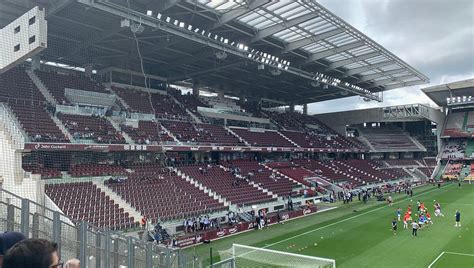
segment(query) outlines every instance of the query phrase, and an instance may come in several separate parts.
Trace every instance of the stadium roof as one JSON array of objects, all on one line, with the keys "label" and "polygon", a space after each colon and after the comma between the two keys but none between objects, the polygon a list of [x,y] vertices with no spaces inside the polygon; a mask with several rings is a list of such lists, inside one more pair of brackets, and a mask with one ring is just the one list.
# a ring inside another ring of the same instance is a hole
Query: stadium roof
[{"label": "stadium roof", "polygon": [[448,99],[453,99],[456,104],[459,97],[460,102],[457,104],[469,103],[465,100],[462,99],[469,99],[469,102],[474,102],[474,78],[470,79],[450,83],[428,87],[421,90],[440,107],[444,107],[448,106]]},{"label": "stadium roof", "polygon": [[126,18],[134,25],[144,25],[144,31],[137,35],[142,53],[146,72],[166,78],[168,82],[195,81],[202,86],[210,86],[238,96],[264,97],[295,104],[309,103],[355,95],[360,95],[367,99],[382,100],[379,92],[397,88],[425,83],[429,81],[427,77],[314,1],[266,0],[237,1],[219,0],[165,0],[161,1],[143,0],[58,0],[54,1],[36,0],[15,1],[3,0],[0,4],[0,27],[4,25],[35,5],[43,6],[47,9],[48,29],[48,48],[43,52],[42,59],[77,66],[83,66],[91,63],[98,69],[113,67],[140,71],[140,62],[137,54],[133,35],[129,28],[121,27],[121,21]]}]

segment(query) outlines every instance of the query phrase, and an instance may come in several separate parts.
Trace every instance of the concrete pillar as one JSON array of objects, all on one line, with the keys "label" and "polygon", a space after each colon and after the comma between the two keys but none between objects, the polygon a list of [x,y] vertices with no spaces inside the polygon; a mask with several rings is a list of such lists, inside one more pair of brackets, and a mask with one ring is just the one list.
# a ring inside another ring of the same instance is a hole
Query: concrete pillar
[{"label": "concrete pillar", "polygon": [[303,113],[304,115],[308,115],[308,104],[304,104],[303,107]]},{"label": "concrete pillar", "polygon": [[192,90],[192,94],[196,97],[200,96],[199,95],[199,91],[198,86],[194,83],[193,82]]},{"label": "concrete pillar", "polygon": [[31,68],[33,70],[39,70],[40,68],[40,55],[34,55],[36,56],[32,57]]},{"label": "concrete pillar", "polygon": [[219,99],[223,99],[224,97],[224,91],[219,91],[217,92]]},{"label": "concrete pillar", "polygon": [[85,70],[85,76],[87,77],[91,77],[92,75],[93,65],[91,64],[87,64],[84,66]]},{"label": "concrete pillar", "polygon": [[292,103],[289,107],[290,111],[293,112],[294,112],[295,108],[295,105],[293,104]]}]

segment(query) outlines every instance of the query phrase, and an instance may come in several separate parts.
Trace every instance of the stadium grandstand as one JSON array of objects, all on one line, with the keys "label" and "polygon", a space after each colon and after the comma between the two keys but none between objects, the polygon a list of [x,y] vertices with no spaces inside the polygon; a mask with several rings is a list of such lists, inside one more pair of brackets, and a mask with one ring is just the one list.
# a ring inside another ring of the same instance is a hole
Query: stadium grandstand
[{"label": "stadium grandstand", "polygon": [[249,241],[254,248],[238,245],[204,254],[185,249],[290,219],[320,217],[362,196],[380,193],[379,200],[436,181],[474,180],[474,136],[474,79],[422,89],[439,107],[416,104],[331,113],[310,114],[307,106],[312,103],[356,96],[363,102],[382,102],[384,91],[429,83],[429,78],[315,1],[147,0],[29,0],[21,1],[5,0],[0,3],[0,231],[18,231],[31,238],[42,238],[58,243],[60,260],[77,258],[83,267],[267,267],[292,267],[296,263],[309,267],[334,267],[339,257],[322,256],[317,252],[301,254],[290,246],[266,249],[270,245]]}]

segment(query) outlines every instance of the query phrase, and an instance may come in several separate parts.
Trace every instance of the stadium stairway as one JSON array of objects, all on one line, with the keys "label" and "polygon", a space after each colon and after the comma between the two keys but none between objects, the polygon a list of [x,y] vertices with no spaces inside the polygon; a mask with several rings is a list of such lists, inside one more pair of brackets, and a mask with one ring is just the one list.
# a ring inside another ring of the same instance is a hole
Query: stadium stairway
[{"label": "stadium stairway", "polygon": [[360,137],[357,137],[359,141],[363,142],[362,143],[368,147],[369,147],[370,151],[376,151],[372,144],[371,144],[367,138],[363,136],[358,136]]},{"label": "stadium stairway", "polygon": [[122,208],[123,208],[125,212],[128,212],[131,217],[135,217],[133,218],[138,221],[138,220],[142,218],[141,214],[121,197],[121,196],[116,193],[111,189],[105,185],[103,181],[100,182],[96,181],[92,181],[93,184],[97,186],[97,188],[101,190],[103,192],[113,200],[115,204],[117,204]]},{"label": "stadium stairway", "polygon": [[226,130],[233,135],[239,139],[239,141],[243,142],[246,146],[250,146],[250,144],[236,133],[229,128],[227,127],[225,127]]},{"label": "stadium stairway", "polygon": [[186,113],[192,118],[194,122],[199,123],[203,123],[201,119],[189,110],[182,104],[171,94],[167,94],[173,101],[179,105],[184,109],[185,109]]},{"label": "stadium stairway", "polygon": [[417,147],[421,149],[421,150],[426,152],[427,150],[425,146],[420,143],[417,139],[411,136],[407,133],[405,133],[408,137]]},{"label": "stadium stairway", "polygon": [[29,76],[32,81],[42,94],[48,102],[49,102],[54,105],[56,105],[58,104],[56,100],[50,92],[46,86],[34,72],[35,71],[30,70],[26,70],[27,75]]},{"label": "stadium stairway", "polygon": [[122,130],[117,122],[115,122],[112,118],[106,117],[106,120],[108,120],[116,131],[120,133],[125,140],[127,144],[135,144],[134,140],[124,131],[122,131]]},{"label": "stadium stairway", "polygon": [[294,145],[299,148],[301,148],[301,146],[290,139],[278,131],[277,132],[278,134],[285,139]]},{"label": "stadium stairway", "polygon": [[[196,180],[190,176],[178,169],[173,167],[172,170],[173,171],[179,176],[180,176],[188,182],[200,190],[203,191],[208,194],[215,199],[218,199],[219,201],[224,203],[224,206],[229,206],[229,209],[231,209],[231,205],[229,201],[228,201],[223,197],[205,186],[197,180]],[[234,211],[236,208],[234,205],[232,208]]]},{"label": "stadium stairway", "polygon": [[66,128],[60,119],[58,118],[54,115],[48,112],[48,113],[56,125],[61,131],[70,141],[74,143],[75,141],[74,137],[70,133]]},{"label": "stadium stairway", "polygon": [[[264,168],[268,169],[273,172],[274,172],[280,176],[285,178],[297,184],[298,186],[299,187],[295,190],[303,189],[305,185],[298,181],[278,171],[278,169],[274,169],[266,165],[262,165],[264,166]],[[316,191],[314,187],[310,187],[311,190]],[[296,189],[292,189],[294,190]]]},{"label": "stadium stairway", "polygon": [[113,89],[113,87],[108,87],[108,88],[113,94],[123,107],[127,110],[132,110],[130,106],[119,96],[120,95],[116,93]]},{"label": "stadium stairway", "polygon": [[172,131],[170,131],[162,124],[160,124],[162,129],[163,129],[168,136],[172,138],[175,142],[179,142],[179,141],[173,133],[170,132]]},{"label": "stadium stairway", "polygon": [[[10,139],[11,137],[11,141],[15,143],[15,145],[21,145],[28,141],[28,136],[24,130],[16,117],[9,107],[4,103],[0,103],[0,125],[9,135]],[[18,148],[21,149],[22,147]]]}]

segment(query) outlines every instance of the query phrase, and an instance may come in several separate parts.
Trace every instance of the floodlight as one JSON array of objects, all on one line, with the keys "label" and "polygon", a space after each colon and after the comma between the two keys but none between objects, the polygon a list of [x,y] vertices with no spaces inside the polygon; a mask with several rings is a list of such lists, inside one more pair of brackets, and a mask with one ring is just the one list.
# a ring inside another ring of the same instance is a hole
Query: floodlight
[{"label": "floodlight", "polygon": [[157,14],[157,19],[161,20],[162,14],[160,13]]},{"label": "floodlight", "polygon": [[186,28],[190,31],[191,31],[193,27],[191,26],[193,25],[188,25],[188,28]]},{"label": "floodlight", "polygon": [[174,20],[174,23],[172,23],[176,26],[178,26],[179,22],[178,20]]},{"label": "floodlight", "polygon": [[217,40],[218,38],[217,34],[216,36],[215,34],[214,39]]},{"label": "floodlight", "polygon": [[179,22],[179,27],[184,28],[185,24],[184,22]]},{"label": "floodlight", "polygon": [[148,15],[146,16],[152,16],[153,14],[154,13],[150,10],[147,10],[146,14]]},{"label": "floodlight", "polygon": [[228,39],[224,39],[224,44],[228,44]]},{"label": "floodlight", "polygon": [[244,48],[244,51],[248,51],[248,46],[244,46],[243,50]]},{"label": "floodlight", "polygon": [[166,20],[167,23],[170,23],[171,19],[170,17],[167,17]]},{"label": "floodlight", "polygon": [[194,32],[196,33],[199,32],[200,29],[199,28],[195,28]]}]

